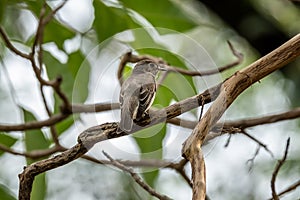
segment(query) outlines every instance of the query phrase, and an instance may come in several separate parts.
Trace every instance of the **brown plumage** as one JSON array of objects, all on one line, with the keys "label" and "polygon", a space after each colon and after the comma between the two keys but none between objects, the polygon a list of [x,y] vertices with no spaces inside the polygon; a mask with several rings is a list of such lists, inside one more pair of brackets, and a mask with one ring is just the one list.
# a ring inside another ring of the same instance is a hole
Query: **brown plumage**
[{"label": "brown plumage", "polygon": [[131,75],[122,85],[119,99],[121,108],[121,115],[120,128],[122,131],[129,132],[131,131],[134,121],[135,120],[139,120],[142,118],[143,114],[147,112],[151,106],[155,97],[156,89],[156,84],[155,77],[159,70],[164,70],[157,65],[157,64],[150,60],[144,60],[137,63],[133,70]]}]

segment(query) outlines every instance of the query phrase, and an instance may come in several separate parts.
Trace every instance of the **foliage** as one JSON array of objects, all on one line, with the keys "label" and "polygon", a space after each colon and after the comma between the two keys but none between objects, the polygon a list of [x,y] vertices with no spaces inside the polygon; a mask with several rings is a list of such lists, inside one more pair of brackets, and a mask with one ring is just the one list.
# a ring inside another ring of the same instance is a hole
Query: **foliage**
[{"label": "foliage", "polygon": [[[215,26],[225,27],[217,20],[211,20],[205,25],[196,18],[191,9],[195,3],[184,1],[189,6],[189,10],[178,1],[166,0],[150,3],[146,0],[136,1],[132,0],[110,1],[94,0],[92,4],[94,18],[88,31],[83,32],[64,21],[63,17],[59,17],[60,11],[45,26],[42,36],[41,47],[43,51],[39,58],[41,62],[42,77],[48,80],[63,79],[60,88],[68,100],[74,103],[85,103],[91,93],[90,89],[93,60],[86,59],[89,53],[87,50],[92,48],[101,43],[103,44],[102,50],[109,46],[111,41],[117,41],[128,46],[135,54],[142,55],[147,54],[162,58],[170,64],[185,69],[190,69],[191,64],[186,61],[179,53],[174,51],[175,48],[159,40],[151,31],[153,31],[161,37],[178,35],[184,33],[192,37],[194,31],[201,28],[202,35],[206,35],[208,39],[203,43],[207,43],[212,38],[217,37],[219,30],[211,27]],[[34,44],[37,35],[36,31],[42,12],[46,12],[45,16],[50,16],[58,5],[50,1],[34,1],[2,0],[0,4],[0,24],[5,30],[11,41],[18,47],[28,53]],[[180,75],[174,73],[167,77],[157,92],[154,107],[166,107],[174,101],[178,101],[195,95],[201,89],[193,77]],[[162,159],[164,154],[164,141],[170,127],[166,125],[158,125],[138,132],[132,137],[138,146],[141,159]],[[24,130],[24,138],[16,138],[7,133],[0,133],[0,144],[9,147],[20,143],[24,144],[26,153],[49,148],[56,143],[49,135],[49,129]],[[20,98],[16,105],[23,116],[22,120],[15,119],[14,123],[37,121],[42,117],[38,114],[42,111],[33,105],[28,109],[21,108],[24,103]],[[37,176],[33,186],[32,199],[47,199],[47,183],[46,174]],[[65,103],[55,90],[51,90],[47,95],[46,99],[52,115],[63,113],[63,107]],[[74,115],[54,125],[58,136],[63,137],[81,120],[79,115]],[[145,171],[144,177],[148,184],[155,187],[159,173],[159,169]],[[224,36],[221,43],[207,45],[210,55],[218,57],[218,51],[224,51],[223,47],[228,36]],[[132,29],[134,39],[129,41],[118,38],[115,34]],[[0,183],[0,197],[4,200],[15,199],[7,189]],[[247,45],[240,45],[240,47],[248,50],[250,59],[246,61],[245,65],[256,57],[255,51],[249,50]],[[216,64],[230,60],[232,56],[222,54]],[[178,43],[178,48],[182,52],[190,52],[184,45]],[[67,47],[71,40],[79,47],[73,48]],[[189,113],[192,118],[197,119],[197,110]],[[27,158],[27,165],[38,160]],[[4,49],[4,41],[0,39],[0,50]],[[13,56],[5,49],[3,54],[8,57]],[[202,38],[192,38],[197,42],[201,42]],[[1,65],[0,74],[4,71],[4,66]],[[4,87],[10,84],[1,84],[0,89]],[[4,100],[0,99],[0,104],[5,104]],[[0,151],[0,156],[3,156],[3,151]],[[128,65],[125,70],[130,71]],[[88,41],[86,45],[83,41]],[[44,107],[42,113],[45,113]],[[173,39],[174,43],[178,42]],[[17,91],[9,91],[13,93]]]}]

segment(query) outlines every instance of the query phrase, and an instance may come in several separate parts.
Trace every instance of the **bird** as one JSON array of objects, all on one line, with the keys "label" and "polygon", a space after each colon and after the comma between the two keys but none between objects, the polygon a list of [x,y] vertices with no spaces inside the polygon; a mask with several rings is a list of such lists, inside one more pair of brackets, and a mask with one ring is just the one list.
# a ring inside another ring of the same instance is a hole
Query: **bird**
[{"label": "bird", "polygon": [[122,85],[119,98],[121,113],[121,119],[119,125],[120,130],[126,132],[130,132],[132,129],[134,121],[139,121],[148,111],[152,104],[154,100],[156,92],[156,76],[159,70],[164,71],[166,70],[163,67],[157,64],[154,61],[146,59],[138,62],[132,71],[132,74],[126,79]]}]

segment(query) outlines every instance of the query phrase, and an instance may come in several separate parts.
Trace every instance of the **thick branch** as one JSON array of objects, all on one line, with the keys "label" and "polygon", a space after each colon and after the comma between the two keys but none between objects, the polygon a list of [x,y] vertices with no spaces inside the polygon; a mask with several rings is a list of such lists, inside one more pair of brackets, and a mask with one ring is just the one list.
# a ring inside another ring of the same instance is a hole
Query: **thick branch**
[{"label": "thick branch", "polygon": [[20,174],[19,175],[20,182],[19,189],[19,200],[30,200],[30,195],[32,188],[32,186],[35,176],[48,170],[53,169],[66,164],[76,159],[81,156],[87,152],[87,149],[81,144],[77,144],[77,145],[54,157],[34,163],[24,168],[24,171]]},{"label": "thick branch", "polygon": [[240,94],[246,89],[253,84],[269,74],[282,67],[286,64],[292,61],[300,55],[300,33],[287,42],[267,55],[258,60],[250,65],[246,68],[241,71],[237,72],[225,81],[222,88],[219,96],[208,110],[204,116],[194,129],[192,134],[186,141],[183,146],[182,152],[184,156],[189,157],[189,149],[194,141],[195,143],[199,140],[203,142],[206,136],[223,114],[225,111]]},{"label": "thick branch", "polygon": [[191,150],[192,152],[191,157],[189,161],[191,162],[191,166],[193,167],[192,175],[193,187],[193,200],[204,200],[206,196],[206,172],[204,159],[203,154],[201,148],[201,144],[199,143],[194,146],[193,146]]},{"label": "thick branch", "polygon": [[[182,155],[186,158],[192,163],[194,156],[193,151],[197,145],[201,146],[210,130],[214,127],[216,123],[221,117],[226,110],[239,95],[246,89],[253,84],[269,74],[280,68],[286,64],[290,62],[296,58],[300,55],[300,33],[287,42],[267,55],[258,60],[246,68],[242,70],[237,72],[225,81],[221,90],[220,94],[201,120],[196,126],[192,133],[184,143],[182,150]],[[204,199],[202,195],[203,191],[198,191],[197,193],[193,192],[193,199]],[[197,165],[192,165],[192,171],[194,174],[197,169],[198,171]],[[193,190],[200,190],[204,188],[193,188]]]},{"label": "thick branch", "polygon": [[[138,130],[144,128],[136,125],[131,133],[118,132],[118,123],[106,123],[101,125],[95,126],[88,129],[81,133],[78,138],[78,144],[66,151],[52,158],[36,162],[25,168],[20,176],[19,197],[22,200],[29,200],[33,181],[35,176],[46,171],[53,169],[66,164],[80,157],[84,154],[97,143],[108,139],[115,138],[123,136],[134,133]],[[219,86],[215,86],[213,89],[207,90],[203,93],[176,103],[163,109],[156,111],[152,114],[149,115],[153,117],[150,119],[145,119],[140,123],[146,126],[151,126],[158,123],[165,121],[166,119],[170,119],[190,110],[198,107],[203,102],[209,102],[215,99],[219,92]]]}]

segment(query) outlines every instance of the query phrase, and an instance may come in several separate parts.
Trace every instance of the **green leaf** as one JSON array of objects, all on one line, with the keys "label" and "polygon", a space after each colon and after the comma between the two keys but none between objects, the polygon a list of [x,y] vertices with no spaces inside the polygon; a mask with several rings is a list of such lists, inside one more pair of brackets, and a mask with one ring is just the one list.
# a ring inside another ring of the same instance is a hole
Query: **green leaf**
[{"label": "green leaf", "polygon": [[[39,129],[35,129],[33,130],[29,130],[25,131],[25,144],[26,152],[29,152],[35,150],[40,150],[49,148],[50,142],[48,139],[47,140],[43,132]],[[25,122],[37,121],[35,120],[37,120],[32,113],[22,108]],[[34,161],[31,159],[27,159],[27,163],[30,164]]]},{"label": "green leaf", "polygon": [[31,194],[31,200],[41,200],[45,199],[46,195],[47,182],[46,181],[46,175],[47,174],[43,173],[35,177],[32,188],[33,188]]},{"label": "green leaf", "polygon": [[81,103],[83,103],[86,99],[88,95],[88,89],[90,70],[90,63],[88,62],[80,51],[78,51],[69,55],[69,59],[67,64],[70,71],[74,79],[72,95],[72,102]]},{"label": "green leaf", "polygon": [[170,29],[178,31],[185,31],[190,29],[196,26],[196,23],[184,13],[184,11],[172,2],[169,0],[163,0],[152,3],[147,0],[139,0],[138,2],[134,0],[121,0],[123,3],[123,5],[134,10],[144,17],[155,27],[161,27]]},{"label": "green leaf", "polygon": [[15,200],[17,199],[8,188],[4,185],[0,184],[0,194],[1,200]]},{"label": "green leaf", "polygon": [[3,17],[5,14],[6,7],[7,5],[7,1],[9,0],[1,0],[0,3],[0,24],[2,21]]},{"label": "green leaf", "polygon": [[107,6],[102,2],[99,0],[94,0],[93,3],[94,8],[95,12],[95,19],[93,23],[93,27],[97,33],[98,41],[101,42],[115,35],[116,34],[121,32],[125,30],[139,27],[139,25],[133,21],[131,17],[130,17],[125,9]]},{"label": "green leaf", "polygon": [[[14,145],[17,140],[16,138],[10,136],[0,132],[0,144],[4,145],[8,147],[10,147]],[[0,156],[5,152],[1,151],[0,151]]]},{"label": "green leaf", "polygon": [[[164,136],[165,138],[166,130],[166,125],[164,124],[159,124],[139,131],[133,135],[135,140],[137,143],[140,149],[141,153],[141,159],[160,159],[162,158],[163,148],[162,143]],[[143,176],[148,184],[152,186],[154,185],[156,179],[157,179],[159,172],[157,168],[154,168],[149,171],[148,167],[147,172],[143,173]]]},{"label": "green leaf", "polygon": [[[32,11],[33,14],[38,18],[40,15],[40,13],[44,3],[44,1],[30,0],[26,0],[25,2],[27,5],[28,10]],[[24,1],[16,0],[23,3],[24,3]],[[48,9],[46,10],[49,10],[49,6],[45,7]]]},{"label": "green leaf", "polygon": [[[38,150],[47,149],[50,145],[50,141],[46,138],[41,130],[37,129],[38,130],[29,130],[25,131],[25,144],[26,152],[29,152],[34,150]],[[45,198],[47,189],[46,187],[46,183],[45,174],[40,174],[42,175],[37,176],[34,181],[32,190],[31,195],[31,200],[40,200]],[[23,110],[24,118],[25,122],[35,121],[36,119],[33,114],[28,111],[24,109]],[[31,159],[27,159],[27,164],[32,164],[30,163],[36,162],[35,161]]]}]

